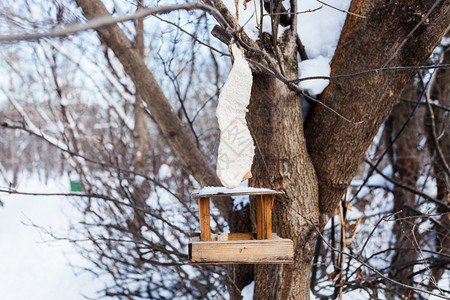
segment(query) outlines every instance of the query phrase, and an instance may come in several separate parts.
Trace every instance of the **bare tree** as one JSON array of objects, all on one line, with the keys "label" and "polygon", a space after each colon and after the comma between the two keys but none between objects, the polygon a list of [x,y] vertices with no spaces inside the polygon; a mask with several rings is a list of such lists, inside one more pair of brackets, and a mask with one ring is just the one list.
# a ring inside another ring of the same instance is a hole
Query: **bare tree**
[{"label": "bare tree", "polygon": [[[233,40],[243,48],[252,67],[254,78],[248,120],[257,148],[250,184],[257,187],[267,187],[285,190],[286,198],[277,200],[274,209],[274,229],[279,235],[293,239],[295,248],[295,264],[289,265],[235,266],[226,269],[207,267],[212,277],[194,268],[183,266],[186,256],[179,249],[185,246],[189,224],[197,220],[186,200],[193,180],[202,185],[220,185],[213,168],[214,140],[204,127],[194,125],[195,118],[209,101],[194,94],[201,93],[200,82],[191,94],[192,76],[200,71],[196,62],[200,56],[192,52],[185,65],[174,67],[178,34],[189,34],[191,43],[199,40],[201,21],[194,33],[187,32],[179,22],[164,21],[176,30],[170,51],[159,52],[153,47],[145,45],[143,15],[137,15],[134,27],[127,23],[119,25],[101,0],[75,0],[87,20],[88,27],[96,30],[102,55],[100,66],[105,58],[109,93],[120,99],[130,101],[121,106],[110,104],[107,117],[120,124],[115,128],[110,126],[96,133],[101,139],[93,143],[83,138],[83,129],[68,111],[58,74],[53,69],[53,87],[60,106],[54,116],[61,124],[57,138],[64,141],[64,147],[37,129],[30,117],[8,93],[22,122],[2,122],[2,128],[26,131],[60,149],[81,177],[87,191],[82,209],[85,214],[84,229],[91,243],[82,249],[95,265],[112,276],[115,285],[105,288],[105,296],[153,298],[175,298],[184,295],[205,298],[221,295],[223,286],[216,278],[225,278],[232,299],[240,299],[240,290],[255,279],[255,299],[309,299],[310,288],[325,282],[317,282],[318,274],[325,278],[326,268],[312,269],[322,258],[322,263],[333,262],[332,298],[347,290],[362,288],[375,298],[379,290],[401,285],[397,295],[413,289],[419,295],[433,290],[438,284],[415,286],[415,279],[404,280],[403,275],[412,272],[421,254],[423,237],[418,234],[416,221],[421,219],[417,195],[438,206],[443,219],[439,224],[445,226],[448,215],[448,167],[445,139],[440,138],[445,115],[435,114],[431,102],[427,102],[434,156],[433,165],[440,192],[437,199],[418,190],[421,153],[412,152],[413,160],[403,158],[410,148],[418,148],[419,140],[413,133],[418,127],[410,127],[405,139],[398,141],[395,161],[390,159],[399,172],[385,179],[394,182],[394,215],[380,217],[365,234],[365,242],[360,249],[346,245],[346,232],[355,232],[357,225],[346,218],[350,205],[343,198],[374,138],[408,83],[413,80],[418,68],[424,65],[449,28],[449,0],[427,1],[411,4],[407,1],[352,1],[331,67],[330,84],[317,100],[298,87],[298,52],[305,57],[297,31],[296,1],[290,3],[288,18],[281,14],[281,1],[270,1],[268,8],[273,35],[261,31],[257,41],[250,39],[221,0],[209,0],[202,4],[184,4],[158,10],[139,9],[143,2],[137,1],[137,13],[153,14],[179,9],[201,9],[197,20],[205,20],[204,28],[207,34],[212,30],[206,13],[212,14],[219,24],[211,32],[227,45]],[[381,222],[389,222],[392,218],[400,222],[408,218],[408,229],[395,224],[393,231],[398,243],[393,247],[398,258],[409,248],[400,238],[405,230],[415,252],[404,261],[391,257],[394,263],[403,267],[387,271],[374,268],[362,252]],[[252,231],[250,219],[254,202],[235,210],[231,201],[217,201],[216,227],[229,226],[231,231]],[[411,116],[410,105],[402,103],[391,113],[392,126],[385,126],[391,137],[385,145],[389,151]],[[439,279],[446,268],[448,232],[438,226],[436,239],[441,247],[435,252],[443,255],[434,275]],[[214,48],[210,48],[210,70],[215,91],[207,96],[215,98],[222,80]],[[301,93],[314,105],[303,123]],[[129,128],[123,108],[133,110],[135,128]],[[45,40],[43,50],[48,43],[63,55],[63,47],[53,40]],[[161,58],[161,66],[146,63],[147,56]],[[336,228],[333,217],[339,212],[339,237],[335,244]],[[189,69],[189,79],[179,80],[179,73]],[[34,39],[52,35],[21,36],[15,39]],[[369,175],[378,170],[371,161],[367,169]],[[434,85],[445,91],[445,74],[441,82]],[[174,175],[159,174],[163,165]],[[281,24],[287,28],[279,38],[277,33]],[[406,91],[403,97],[413,97],[412,88]],[[63,36],[71,32],[62,30],[53,36]],[[211,124],[211,118],[202,117],[204,124]],[[56,66],[58,60],[49,56],[52,66]],[[412,212],[397,214],[409,206]],[[166,89],[168,79],[173,85],[173,89]],[[157,272],[162,266],[170,272]],[[438,296],[445,297],[444,291],[439,290]],[[426,91],[432,86],[426,85],[421,90]],[[314,283],[309,282],[312,270]],[[105,92],[101,84],[98,93]],[[332,219],[331,228],[325,228]],[[351,260],[359,263],[352,267]]]}]

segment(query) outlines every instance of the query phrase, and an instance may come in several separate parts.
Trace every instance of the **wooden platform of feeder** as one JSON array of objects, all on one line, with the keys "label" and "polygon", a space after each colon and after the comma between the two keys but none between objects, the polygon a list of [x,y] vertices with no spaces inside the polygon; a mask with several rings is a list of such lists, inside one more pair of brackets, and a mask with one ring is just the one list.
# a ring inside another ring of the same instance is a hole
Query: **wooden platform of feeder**
[{"label": "wooden platform of feeder", "polygon": [[[285,195],[283,191],[262,188],[240,187],[233,189],[229,189],[222,187],[205,187],[192,193],[191,198],[198,199],[200,218],[200,233],[192,234],[189,246],[189,260],[191,264],[289,264],[293,263],[294,252],[292,240],[278,237],[275,233],[272,233],[272,210],[274,203],[275,196],[280,195]],[[257,223],[256,234],[250,233],[228,233],[228,240],[216,240],[212,238],[210,224],[210,202],[211,198],[220,197],[226,197],[223,199],[232,199],[228,196],[255,196],[257,200]]]},{"label": "wooden platform of feeder", "polygon": [[200,241],[199,234],[194,234],[189,244],[189,259],[191,264],[288,264],[293,263],[293,259],[294,253],[292,240],[280,238],[274,233],[272,239],[256,239],[256,234],[246,233],[229,233],[227,241]]}]

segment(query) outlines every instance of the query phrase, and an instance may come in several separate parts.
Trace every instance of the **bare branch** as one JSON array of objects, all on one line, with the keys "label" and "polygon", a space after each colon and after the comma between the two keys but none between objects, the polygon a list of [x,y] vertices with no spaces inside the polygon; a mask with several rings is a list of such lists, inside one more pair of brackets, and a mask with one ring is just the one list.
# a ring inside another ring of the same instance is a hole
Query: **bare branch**
[{"label": "bare branch", "polygon": [[[450,112],[450,108],[439,104],[430,102],[429,104],[433,107],[444,110],[444,111],[449,112]],[[416,103],[416,101],[402,98],[399,98],[399,102],[400,101],[408,103]],[[422,105],[428,105],[428,103],[424,102],[419,103]]]},{"label": "bare branch", "polygon": [[352,74],[339,75],[331,76],[316,76],[300,78],[290,82],[297,83],[302,81],[320,79],[332,80],[350,78],[374,73],[378,75],[383,72],[388,71],[406,71],[417,70],[440,69],[445,69],[450,68],[450,64],[436,64],[438,65],[422,66],[416,66],[394,67],[386,67],[375,69],[360,72]]},{"label": "bare branch", "polygon": [[305,216],[300,212],[296,209],[282,201],[276,198],[282,205],[289,209],[290,209],[301,217],[306,221],[313,226],[313,230],[322,238],[323,242],[327,245],[329,249],[337,253],[341,253],[346,256],[350,257],[369,269],[378,275],[382,278],[397,285],[413,290],[435,296],[444,299],[448,299],[448,297],[444,295],[434,293],[428,290],[414,286],[411,286],[390,278],[382,273],[374,267],[367,263],[366,261],[362,260],[356,256],[351,254],[347,252],[343,252],[337,249],[330,244],[325,238],[315,223],[309,218]]},{"label": "bare branch", "polygon": [[165,14],[177,10],[194,10],[198,9],[206,11],[210,13],[214,16],[221,26],[228,28],[227,23],[218,10],[208,5],[197,3],[189,3],[185,4],[182,4],[170,6],[164,6],[139,10],[134,14],[115,17],[108,15],[89,20],[89,22],[80,24],[72,24],[62,28],[58,28],[43,32],[38,33],[34,32],[15,35],[0,35],[0,42],[25,41],[29,41],[38,40],[44,38],[48,38],[63,37],[91,29],[95,29],[114,24],[147,17],[148,16],[158,14]]},{"label": "bare branch", "polygon": [[376,165],[367,160],[364,160],[368,165],[385,179],[394,184],[406,190],[424,198],[436,204],[449,212],[450,212],[450,206],[446,205],[445,203],[434,198],[426,194],[411,187],[401,183],[386,175],[376,167]]}]

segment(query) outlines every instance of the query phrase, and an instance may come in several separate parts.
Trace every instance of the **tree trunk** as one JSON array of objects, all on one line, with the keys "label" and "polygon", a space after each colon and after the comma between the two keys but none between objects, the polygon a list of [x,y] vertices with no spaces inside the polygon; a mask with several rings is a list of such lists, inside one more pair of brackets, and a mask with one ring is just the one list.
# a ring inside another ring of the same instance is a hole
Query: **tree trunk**
[{"label": "tree trunk", "polygon": [[[148,166],[146,169],[146,154],[149,147],[149,142],[147,126],[148,118],[147,113],[144,108],[142,99],[140,96],[139,91],[136,90],[134,108],[134,150],[134,157],[133,166],[136,171],[147,175]],[[146,207],[146,202],[151,190],[151,184],[147,181],[143,181],[137,185],[132,193],[131,192],[134,204],[138,209],[135,209],[134,214],[134,218],[132,226],[130,230],[136,229],[139,230],[145,225],[145,215],[143,212]],[[136,32],[135,41],[135,47],[136,51],[142,60],[145,61],[145,53],[144,34],[143,17],[135,21]],[[138,0],[138,6],[137,11],[139,11],[143,5],[142,0]]]},{"label": "tree trunk", "polygon": [[[395,238],[394,248],[397,249],[393,256],[389,273],[391,277],[406,284],[411,284],[413,279],[408,277],[413,271],[415,265],[408,265],[408,263],[416,260],[418,256],[418,251],[411,251],[411,249],[417,248],[414,239],[420,240],[416,222],[419,220],[412,218],[407,218],[415,215],[416,201],[415,194],[396,185],[393,192],[394,198],[394,207],[393,211],[397,220],[394,224],[393,231]],[[419,134],[424,128],[420,126],[421,120],[420,116],[415,115],[396,142],[390,156],[391,163],[394,170],[398,175],[397,181],[411,187],[416,187],[420,166],[420,154],[418,149],[419,143]],[[387,139],[387,144],[390,144],[392,140],[402,127],[407,120],[415,104],[403,102],[398,102],[393,109],[386,125]],[[413,80],[407,86],[401,97],[408,99],[417,99],[417,89]],[[412,298],[412,291],[403,287],[393,285],[390,289],[392,295],[410,295]]]},{"label": "tree trunk", "polygon": [[[433,158],[433,165],[437,187],[437,199],[450,206],[449,177],[444,168],[444,164],[449,164],[450,160],[450,125],[448,113],[441,109],[435,109],[428,107],[429,109],[426,115],[426,126],[429,139],[433,137],[431,122],[435,123],[435,132],[438,138],[437,143],[430,142],[430,151]],[[442,214],[440,221],[441,226],[435,226],[437,251],[445,255],[450,255],[450,218],[447,211],[442,207],[438,205],[437,209],[438,213]],[[440,104],[446,107],[450,106],[450,69],[437,70],[436,81],[433,87],[432,96],[432,100],[438,100]],[[439,281],[444,273],[446,265],[444,264],[433,269],[434,280]],[[442,64],[450,64],[450,47],[446,46]],[[436,146],[439,146],[443,159],[438,155]],[[432,112],[434,116],[434,121],[431,117]],[[450,37],[450,33],[447,33],[447,37]]]},{"label": "tree trunk", "polygon": [[[139,91],[136,91],[134,109],[134,113],[135,119],[134,128],[135,156],[134,166],[138,172],[145,172],[145,167],[146,161],[145,154],[149,146],[149,142],[147,126],[148,118],[147,113],[143,106],[143,101],[139,94]],[[143,18],[139,18],[141,19],[136,20],[136,29],[135,46],[136,50],[141,58],[145,61],[144,27]],[[143,5],[143,0],[138,0],[138,6],[137,13]]]},{"label": "tree trunk", "polygon": [[[313,107],[306,122],[305,133],[309,152],[315,167],[319,181],[320,211],[329,218],[349,185],[367,149],[407,83],[414,77],[415,71],[408,72],[385,72],[352,78],[333,80],[321,96],[321,101],[351,120],[361,124],[351,124],[322,106],[317,104]],[[406,0],[395,1],[375,0],[353,0],[349,10],[367,18],[348,15],[331,65],[331,76],[349,74],[387,66],[419,66],[424,64],[449,27],[450,9],[450,0],[428,0],[414,3]],[[426,14],[423,24],[414,29]]]},{"label": "tree trunk", "polygon": [[[11,162],[12,175],[13,177],[11,181],[11,185],[16,188],[18,181],[18,173],[19,165],[17,157],[16,132],[11,132],[9,136],[9,158]],[[13,115],[13,109],[11,103],[8,103],[8,111],[9,115]],[[8,177],[5,177],[5,181],[6,179]],[[33,138],[32,141],[34,142]],[[30,168],[32,167],[31,165]],[[7,175],[6,173],[5,176]]]},{"label": "tree trunk", "polygon": [[[249,121],[250,127],[254,134],[257,147],[252,172],[251,186],[282,189],[286,192],[286,196],[277,198],[274,205],[273,214],[273,230],[279,235],[293,240],[295,249],[295,261],[293,265],[260,265],[256,266],[254,299],[309,299],[309,277],[312,260],[315,235],[314,227],[311,222],[317,223],[319,218],[317,181],[314,169],[307,151],[303,131],[302,115],[299,96],[290,90],[282,83],[271,76],[258,74],[254,76],[254,80],[249,110]],[[296,48],[284,47],[282,59],[286,76],[292,79],[297,78]]]}]

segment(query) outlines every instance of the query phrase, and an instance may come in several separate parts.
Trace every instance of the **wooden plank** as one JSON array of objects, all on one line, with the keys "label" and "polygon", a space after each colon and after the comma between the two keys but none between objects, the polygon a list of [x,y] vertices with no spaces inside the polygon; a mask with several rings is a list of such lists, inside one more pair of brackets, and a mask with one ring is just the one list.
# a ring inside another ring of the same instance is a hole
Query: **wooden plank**
[{"label": "wooden plank", "polygon": [[206,242],[193,240],[190,246],[190,253],[191,263],[229,264],[239,263],[256,264],[288,263],[292,263],[294,254],[293,244],[292,240],[286,239],[272,239],[268,240],[229,241]]},{"label": "wooden plank", "polygon": [[192,240],[192,238],[196,237],[200,237],[200,233],[198,232],[191,232],[190,235],[189,235],[191,239],[190,240]]},{"label": "wooden plank", "polygon": [[277,194],[284,195],[284,191],[278,190],[274,190],[262,188],[252,188],[247,190],[241,187],[233,189],[228,189],[224,187],[214,187],[214,192],[211,192],[211,187],[206,187],[198,190],[194,190],[190,197],[194,199],[204,197],[214,197],[235,196],[258,195],[273,195]]},{"label": "wooden plank", "polygon": [[210,219],[210,199],[206,197],[201,197],[203,198],[199,198],[199,206],[200,218],[200,222],[201,240],[204,241],[211,241]]},{"label": "wooden plank", "polygon": [[248,240],[254,240],[256,239],[256,235],[252,233],[229,233],[228,236],[228,240],[231,241]]},{"label": "wooden plank", "polygon": [[221,265],[240,264],[293,264],[293,260],[270,260],[255,262],[239,261],[219,262],[193,262],[189,259],[188,265]]}]

